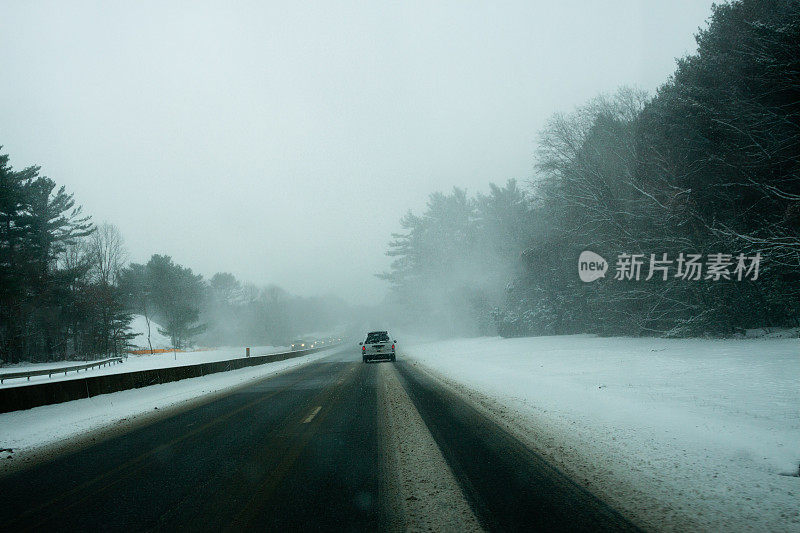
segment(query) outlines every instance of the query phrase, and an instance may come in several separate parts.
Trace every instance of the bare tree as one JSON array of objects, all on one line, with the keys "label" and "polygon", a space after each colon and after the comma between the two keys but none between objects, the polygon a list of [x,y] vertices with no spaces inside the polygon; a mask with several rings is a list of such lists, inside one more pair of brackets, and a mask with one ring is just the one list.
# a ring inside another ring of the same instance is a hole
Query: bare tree
[{"label": "bare tree", "polygon": [[124,246],[124,241],[121,233],[115,225],[105,222],[97,227],[97,231],[93,233],[89,244],[93,271],[97,281],[103,285],[111,285],[115,283],[118,275],[127,260],[127,252]]},{"label": "bare tree", "polygon": [[91,270],[96,286],[96,294],[104,353],[109,353],[112,348],[116,354],[119,347],[121,336],[127,328],[128,319],[120,322],[119,317],[121,311],[117,285],[120,273],[126,261],[127,256],[122,235],[117,227],[107,222],[98,226],[97,230],[92,234],[89,244],[89,257],[91,264]]}]

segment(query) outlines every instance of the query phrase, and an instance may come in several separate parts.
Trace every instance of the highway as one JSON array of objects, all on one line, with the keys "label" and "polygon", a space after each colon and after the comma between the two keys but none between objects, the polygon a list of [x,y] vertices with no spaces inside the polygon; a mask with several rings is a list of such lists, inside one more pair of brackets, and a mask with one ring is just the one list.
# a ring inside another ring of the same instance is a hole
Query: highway
[{"label": "highway", "polygon": [[211,401],[0,479],[0,531],[221,531],[321,531],[485,530],[490,531],[628,531],[637,529],[616,512],[558,472],[501,427],[399,355],[397,363],[361,363],[358,351],[350,346],[320,360],[271,377]]}]

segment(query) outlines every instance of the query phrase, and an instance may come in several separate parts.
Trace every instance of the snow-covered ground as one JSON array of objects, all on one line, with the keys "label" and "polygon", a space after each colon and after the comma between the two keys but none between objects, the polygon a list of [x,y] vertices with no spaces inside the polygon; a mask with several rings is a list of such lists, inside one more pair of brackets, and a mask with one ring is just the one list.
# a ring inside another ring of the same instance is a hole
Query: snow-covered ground
[{"label": "snow-covered ground", "polygon": [[[0,388],[30,385],[51,381],[57,381],[109,374],[221,361],[245,357],[246,347],[220,347],[209,350],[203,350],[137,355],[127,353],[123,364],[116,364],[84,371],[48,376],[34,376],[29,379],[23,378],[11,379],[0,384]],[[0,373],[9,372],[21,372],[31,370],[40,370],[59,367],[76,366],[89,361],[74,360],[50,363],[22,363],[0,367]],[[149,349],[147,338],[147,325],[144,315],[134,315],[131,325],[131,331],[137,335],[130,342],[135,348]],[[153,349],[167,349],[171,347],[171,340],[158,332],[160,325],[150,320],[150,339]],[[265,355],[289,350],[289,347],[253,346],[250,352],[251,356]]]},{"label": "snow-covered ground", "polygon": [[152,349],[168,349],[172,347],[171,339],[159,332],[160,326],[151,319],[149,328],[150,334],[148,343],[148,329],[146,316],[141,315],[133,315],[133,319],[130,324],[131,330],[135,335],[130,341],[131,345],[140,349],[150,349],[152,343]]},{"label": "snow-covered ground", "polygon": [[435,372],[495,416],[569,475],[650,530],[800,531],[800,477],[796,477],[800,463],[800,339],[681,340],[555,336],[517,339],[483,338],[406,344],[400,355]]},{"label": "snow-covered ground", "polygon": [[13,449],[13,453],[2,452],[0,468],[13,468],[11,462],[24,461],[39,450],[67,441],[77,436],[94,430],[133,423],[137,417],[149,415],[157,409],[161,411],[229,389],[326,357],[335,350],[331,349],[287,360],[163,384],[100,395],[95,397],[0,414],[0,449]]},{"label": "snow-covered ground", "polygon": [[[225,347],[212,350],[179,352],[138,355],[128,355],[123,363],[64,374],[38,376],[31,377],[29,381],[24,378],[11,379],[0,384],[0,388],[30,385],[51,381],[68,380],[100,375],[195,364],[209,362],[221,361],[246,357],[246,347]],[[74,365],[80,365],[82,361],[69,361],[58,363],[28,364],[21,364],[3,367],[0,372],[16,372]],[[265,355],[278,352],[289,351],[288,347],[258,346],[251,348],[250,356]]]}]

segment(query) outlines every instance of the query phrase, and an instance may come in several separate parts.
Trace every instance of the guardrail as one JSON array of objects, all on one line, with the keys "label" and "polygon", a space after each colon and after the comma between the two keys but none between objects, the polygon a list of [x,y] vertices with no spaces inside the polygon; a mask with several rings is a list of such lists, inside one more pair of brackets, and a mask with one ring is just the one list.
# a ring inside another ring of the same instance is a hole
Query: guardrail
[{"label": "guardrail", "polygon": [[54,374],[59,374],[63,372],[65,375],[71,371],[87,370],[91,368],[104,366],[123,362],[122,357],[116,357],[79,365],[73,365],[66,367],[58,367],[39,370],[27,371],[4,373],[0,374],[0,384],[9,379],[23,378],[24,376],[28,380],[33,376],[48,375],[49,378]]},{"label": "guardrail", "polygon": [[8,412],[85,398],[130,389],[165,383],[284,360],[332,348],[342,343],[338,343],[322,347],[219,361],[127,372],[113,373],[11,387],[0,388],[0,413]]}]

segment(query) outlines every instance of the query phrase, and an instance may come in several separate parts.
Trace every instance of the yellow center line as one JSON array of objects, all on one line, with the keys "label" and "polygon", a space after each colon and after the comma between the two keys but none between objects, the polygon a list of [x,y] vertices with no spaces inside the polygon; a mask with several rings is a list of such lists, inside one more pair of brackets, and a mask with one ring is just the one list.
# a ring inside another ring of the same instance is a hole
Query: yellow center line
[{"label": "yellow center line", "polygon": [[319,412],[321,410],[321,406],[317,406],[303,421],[304,424],[310,423]]}]

